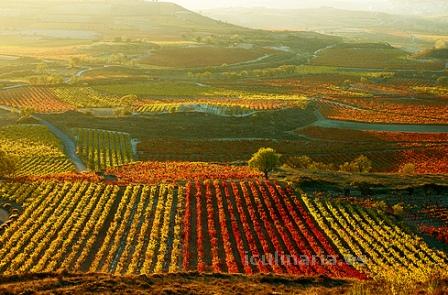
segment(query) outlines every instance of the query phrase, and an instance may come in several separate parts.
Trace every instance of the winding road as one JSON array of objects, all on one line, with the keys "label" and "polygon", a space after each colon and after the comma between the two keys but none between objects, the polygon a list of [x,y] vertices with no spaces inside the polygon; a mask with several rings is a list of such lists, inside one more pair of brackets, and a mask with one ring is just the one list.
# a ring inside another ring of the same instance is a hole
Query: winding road
[{"label": "winding road", "polygon": [[76,145],[74,141],[66,134],[54,125],[49,122],[38,117],[34,115],[32,117],[41,123],[42,125],[47,126],[50,131],[63,143],[65,152],[68,157],[75,166],[78,172],[84,172],[88,171],[87,167],[79,157],[76,152]]}]

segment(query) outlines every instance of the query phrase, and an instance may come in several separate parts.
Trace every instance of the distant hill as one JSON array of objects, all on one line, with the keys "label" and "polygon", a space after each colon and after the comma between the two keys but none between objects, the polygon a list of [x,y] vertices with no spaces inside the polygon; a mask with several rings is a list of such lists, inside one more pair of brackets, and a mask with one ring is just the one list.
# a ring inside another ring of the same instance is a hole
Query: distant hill
[{"label": "distant hill", "polygon": [[345,10],[324,7],[309,9],[291,9],[287,10],[262,8],[235,8],[208,10],[201,11],[202,14],[213,18],[238,25],[259,29],[282,30],[297,30],[316,31],[321,33],[341,36],[359,42],[388,42],[411,51],[418,51],[433,45],[433,35],[448,35],[448,21],[443,22],[443,18],[428,18],[413,16],[394,15],[380,12]]},{"label": "distant hill", "polygon": [[[257,30],[231,24],[209,18],[188,10],[176,4],[167,2],[146,2],[142,0],[88,0],[84,1],[78,0],[18,0],[14,1],[0,1],[0,34],[7,36],[31,38],[44,38],[86,40],[108,40],[120,37],[126,39],[144,39],[148,41],[189,41],[226,46],[245,43],[262,46],[284,46],[306,52],[312,52],[318,49],[340,42],[340,38],[333,37],[311,32],[277,32]],[[10,38],[3,37],[3,46]]]},{"label": "distant hill", "polygon": [[0,6],[0,31],[12,32],[31,35],[44,35],[58,37],[71,30],[73,38],[88,39],[105,36],[123,36],[144,38],[146,37],[155,39],[162,34],[165,39],[179,39],[182,35],[194,33],[198,34],[203,33],[228,34],[248,31],[248,29],[228,24],[205,17],[172,3],[164,2],[124,1],[84,1],[68,0],[52,1],[19,0],[15,1],[1,1]]},{"label": "distant hill", "polygon": [[419,59],[420,58],[424,58],[443,59],[448,59],[448,48],[443,48],[439,49],[432,49],[426,50],[418,54]]},{"label": "distant hill", "polygon": [[420,17],[395,15],[379,12],[346,10],[324,7],[323,8],[301,9],[287,9],[253,8],[233,8],[206,10],[202,11],[204,15],[220,20],[243,26],[260,29],[295,30],[328,31],[337,31],[342,29],[351,30],[382,29],[395,29],[426,33],[448,33],[448,25],[442,23],[436,19],[428,19]]}]

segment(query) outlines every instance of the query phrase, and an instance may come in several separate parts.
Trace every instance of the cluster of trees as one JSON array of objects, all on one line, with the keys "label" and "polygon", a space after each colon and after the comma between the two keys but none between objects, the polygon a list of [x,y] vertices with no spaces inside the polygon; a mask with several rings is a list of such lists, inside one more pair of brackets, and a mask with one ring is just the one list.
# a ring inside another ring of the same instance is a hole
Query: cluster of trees
[{"label": "cluster of trees", "polygon": [[220,75],[228,79],[237,79],[243,77],[270,77],[287,76],[302,73],[303,71],[302,67],[293,65],[282,65],[282,66],[274,68],[255,69],[249,71],[245,70],[236,72],[236,71],[228,72],[224,72]]},{"label": "cluster of trees", "polygon": [[289,160],[288,165],[292,167],[297,169],[301,169],[313,171],[335,171],[351,173],[367,173],[372,171],[372,161],[365,156],[362,155],[350,162],[346,162],[338,166],[334,164],[328,164],[320,162],[314,161],[308,156],[302,156],[293,158]]},{"label": "cluster of trees", "polygon": [[[288,76],[296,74],[305,74],[304,70],[302,66],[290,65],[281,65],[283,66],[272,68],[256,69],[252,70],[232,71],[223,72],[217,75],[221,78],[232,79],[236,79],[248,77],[257,77],[262,78],[277,77]],[[188,73],[189,78],[204,79],[209,79],[213,78],[214,74],[208,70],[204,72],[192,73],[193,72]]]},{"label": "cluster of trees", "polygon": [[81,57],[72,57],[69,62],[70,67],[77,67],[86,64],[101,64],[124,65],[135,65],[135,62],[134,58],[123,53],[115,53],[109,55],[105,57],[95,57],[91,56]]},{"label": "cluster of trees", "polygon": [[35,75],[30,77],[28,82],[32,85],[42,85],[46,86],[51,85],[56,85],[61,84],[64,82],[64,78],[61,76],[50,72],[46,63],[40,63],[35,66],[35,70],[34,71]]},{"label": "cluster of trees", "polygon": [[242,36],[238,34],[229,35],[225,35],[215,34],[217,35],[199,36],[191,36],[183,35],[184,40],[192,40],[198,43],[213,45],[222,46],[228,46],[246,42],[245,41],[245,38]]},{"label": "cluster of trees", "polygon": [[31,85],[38,86],[45,85],[43,86],[56,85],[63,84],[64,80],[65,79],[61,76],[53,74],[41,74],[43,75],[38,75],[32,76],[29,78],[29,82]]},{"label": "cluster of trees", "polygon": [[[365,156],[362,155],[350,162],[346,162],[338,166],[334,164],[326,164],[321,162],[313,161],[309,156],[301,156],[290,159],[288,165],[293,168],[314,171],[336,171],[350,173],[368,173],[372,171],[372,161]],[[274,149],[263,147],[256,152],[248,162],[249,166],[254,168],[263,173],[266,178],[268,178],[269,174],[275,170],[279,166],[281,157]]]}]

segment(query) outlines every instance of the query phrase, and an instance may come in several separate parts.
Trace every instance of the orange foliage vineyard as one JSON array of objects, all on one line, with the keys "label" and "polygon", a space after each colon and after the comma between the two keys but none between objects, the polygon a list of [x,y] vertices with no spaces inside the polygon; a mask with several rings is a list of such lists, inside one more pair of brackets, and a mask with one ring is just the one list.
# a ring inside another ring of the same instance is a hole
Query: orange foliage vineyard
[{"label": "orange foliage vineyard", "polygon": [[28,109],[34,110],[36,112],[43,113],[63,112],[76,109],[70,104],[60,101],[53,91],[47,88],[27,87],[19,88],[4,90],[0,90],[0,105],[8,106],[19,110]]}]

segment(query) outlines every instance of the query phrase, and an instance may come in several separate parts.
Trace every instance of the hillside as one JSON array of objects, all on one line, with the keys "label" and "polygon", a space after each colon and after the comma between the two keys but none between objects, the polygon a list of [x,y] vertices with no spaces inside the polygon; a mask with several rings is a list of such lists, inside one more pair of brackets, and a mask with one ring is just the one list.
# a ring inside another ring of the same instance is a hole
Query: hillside
[{"label": "hillside", "polygon": [[[41,1],[20,0],[0,3],[0,32],[3,37],[1,47],[6,47],[0,53],[7,55],[45,56],[74,55],[72,46],[86,45],[96,41],[123,41],[127,42],[138,41],[138,55],[142,50],[142,41],[150,41],[157,42],[162,45],[188,47],[199,44],[228,47],[249,46],[261,46],[265,47],[286,46],[304,52],[313,52],[321,48],[340,42],[340,38],[309,32],[276,32],[251,29],[218,21],[188,10],[176,4],[167,2],[123,1],[116,0],[104,1],[86,1],[74,0],[52,1],[47,0]],[[238,63],[239,59],[225,59],[218,61],[224,63]],[[23,55],[24,47],[34,47],[31,51],[27,50]],[[136,50],[124,52],[135,56]],[[264,55],[255,54],[254,58],[258,58]],[[47,54],[38,54],[43,51]],[[144,55],[148,55],[147,50]],[[105,49],[103,45],[103,54]]]},{"label": "hillside", "polygon": [[380,12],[366,11],[357,11],[337,9],[328,7],[320,8],[298,9],[290,9],[286,10],[282,9],[258,8],[233,8],[204,10],[203,14],[213,18],[232,23],[253,28],[266,29],[309,30],[325,30],[354,29],[391,29],[406,30],[416,32],[446,33],[448,30],[448,25],[443,25],[435,19],[427,19],[422,17],[394,15]]},{"label": "hillside", "polygon": [[94,39],[103,37],[124,36],[132,38],[154,38],[161,35],[165,39],[177,39],[183,35],[193,33],[228,33],[245,32],[247,29],[219,22],[187,10],[173,3],[163,2],[125,1],[77,1],[73,0],[59,1],[32,1],[22,0],[0,4],[0,30],[21,35],[40,35],[52,37],[70,37],[74,39]]},{"label": "hillside", "polygon": [[301,30],[316,31],[328,34],[338,35],[358,40],[384,41],[402,46],[409,46],[415,43],[429,43],[433,42],[428,35],[442,35],[448,33],[448,25],[437,18],[427,18],[415,16],[396,15],[371,11],[353,11],[324,7],[322,8],[298,9],[283,10],[279,9],[255,8],[257,9],[235,8],[208,10],[202,11],[203,15],[219,20],[243,26],[260,29],[281,30]]},{"label": "hillside", "polygon": [[423,58],[427,58],[444,59],[448,59],[448,48],[446,48],[434,49],[436,48],[432,49],[426,50],[418,54],[418,57]]}]

